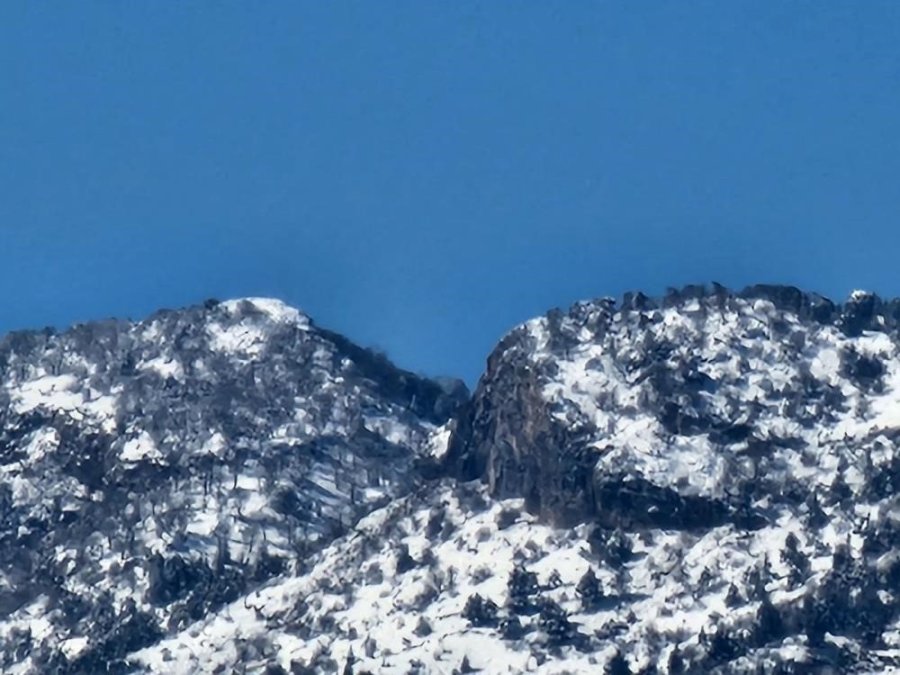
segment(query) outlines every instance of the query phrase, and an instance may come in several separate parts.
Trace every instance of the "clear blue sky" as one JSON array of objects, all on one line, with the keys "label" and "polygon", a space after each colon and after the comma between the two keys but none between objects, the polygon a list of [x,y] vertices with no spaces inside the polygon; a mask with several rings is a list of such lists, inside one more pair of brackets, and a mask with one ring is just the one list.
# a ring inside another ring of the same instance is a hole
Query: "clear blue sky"
[{"label": "clear blue sky", "polygon": [[213,297],[279,295],[363,344],[381,347],[401,365],[432,374],[456,374],[473,381],[496,340],[513,324],[581,298],[714,280],[733,286],[762,281],[791,283],[839,297],[858,286],[895,296],[900,289],[900,2],[511,2],[127,2],[45,3],[7,0],[0,10],[0,331],[116,315],[132,317]]}]

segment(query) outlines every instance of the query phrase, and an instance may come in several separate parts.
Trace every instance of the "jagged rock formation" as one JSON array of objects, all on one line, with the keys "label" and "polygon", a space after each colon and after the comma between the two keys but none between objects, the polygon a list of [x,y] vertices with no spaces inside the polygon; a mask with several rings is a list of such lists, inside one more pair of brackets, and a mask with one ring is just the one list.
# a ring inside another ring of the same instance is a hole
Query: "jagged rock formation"
[{"label": "jagged rock formation", "polygon": [[140,323],[92,324],[59,334],[14,334],[0,345],[0,517],[4,666],[9,672],[94,672],[104,669],[155,672],[379,673],[524,672],[689,673],[890,672],[900,658],[900,517],[895,496],[900,485],[900,303],[857,291],[844,305],[788,287],[758,286],[736,294],[716,285],[687,287],[657,300],[638,294],[577,304],[517,327],[499,343],[471,400],[458,384],[416,378],[272,300],[237,301],[163,314]]}]

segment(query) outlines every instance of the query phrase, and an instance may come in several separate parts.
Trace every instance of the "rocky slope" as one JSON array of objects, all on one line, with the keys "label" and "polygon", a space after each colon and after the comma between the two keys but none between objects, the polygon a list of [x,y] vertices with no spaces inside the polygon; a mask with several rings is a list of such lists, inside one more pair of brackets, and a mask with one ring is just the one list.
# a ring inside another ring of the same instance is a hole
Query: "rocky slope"
[{"label": "rocky slope", "polygon": [[29,334],[9,337],[0,352],[5,394],[2,478],[5,669],[11,672],[95,672],[102,668],[165,673],[461,673],[900,672],[900,517],[894,496],[900,486],[900,303],[857,292],[842,306],[792,288],[759,286],[741,292],[689,286],[657,300],[638,294],[583,303],[526,323],[503,338],[470,401],[460,387],[416,378],[310,323],[307,318],[272,301],[234,302],[155,317],[139,324],[90,325],[59,335]]},{"label": "rocky slope", "polygon": [[428,455],[430,439],[468,394],[459,382],[434,383],[393,367],[388,361],[312,324],[308,317],[276,301],[250,299],[160,313],[140,323],[114,321],[86,324],[61,333],[50,331],[11,334],[0,343],[0,606],[3,672],[99,672],[123,670],[126,655],[213,612],[271,577],[302,568],[308,555],[344,532],[362,515],[409,491]]}]

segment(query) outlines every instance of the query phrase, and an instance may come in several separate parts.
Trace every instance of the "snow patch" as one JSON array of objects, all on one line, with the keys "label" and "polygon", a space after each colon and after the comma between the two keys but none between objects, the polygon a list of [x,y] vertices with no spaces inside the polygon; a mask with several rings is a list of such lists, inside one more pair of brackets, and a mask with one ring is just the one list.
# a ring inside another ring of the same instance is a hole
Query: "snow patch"
[{"label": "snow patch", "polygon": [[238,312],[240,307],[244,303],[248,303],[260,312],[264,314],[273,322],[294,325],[302,329],[310,329],[310,321],[309,317],[297,309],[288,305],[280,300],[272,298],[252,297],[230,300],[222,303],[223,307],[232,315]]},{"label": "snow patch", "polygon": [[183,380],[185,376],[184,370],[182,365],[177,359],[160,356],[143,363],[139,367],[140,370],[154,372],[164,379],[173,378],[177,380]]},{"label": "snow patch", "polygon": [[435,430],[429,437],[426,447],[426,454],[438,460],[443,459],[448,451],[452,432],[451,423],[448,422]]},{"label": "snow patch", "polygon": [[137,438],[131,439],[125,442],[119,455],[120,459],[125,462],[133,463],[142,461],[157,460],[163,457],[152,437],[144,430]]}]

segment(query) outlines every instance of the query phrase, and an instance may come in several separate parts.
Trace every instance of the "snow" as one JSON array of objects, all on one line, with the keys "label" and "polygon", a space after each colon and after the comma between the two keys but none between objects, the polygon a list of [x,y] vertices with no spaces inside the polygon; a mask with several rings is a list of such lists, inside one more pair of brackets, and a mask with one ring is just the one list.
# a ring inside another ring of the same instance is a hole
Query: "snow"
[{"label": "snow", "polygon": [[89,644],[89,638],[85,637],[74,637],[60,643],[60,648],[62,652],[68,659],[73,660],[83,652],[85,651]]},{"label": "snow", "polygon": [[147,460],[160,460],[163,456],[152,437],[145,430],[137,437],[126,441],[122,447],[119,457],[122,461],[132,463]]},{"label": "snow", "polygon": [[35,432],[33,436],[26,446],[26,455],[29,463],[36,463],[57,449],[59,445],[59,432],[55,429],[42,428]]},{"label": "snow", "polygon": [[220,431],[214,431],[203,445],[200,451],[203,454],[208,454],[220,458],[224,458],[227,452],[227,441]]},{"label": "snow", "polygon": [[[210,321],[207,327],[207,332],[211,348],[218,352],[240,356],[246,358],[257,358],[263,353],[272,331],[282,326],[288,326],[305,331],[311,330],[311,322],[306,315],[278,300],[267,298],[245,298],[226,301],[220,304],[227,316],[227,321]],[[242,310],[249,305],[256,312],[248,314]]]},{"label": "snow", "polygon": [[164,379],[171,378],[178,380],[183,380],[185,376],[183,365],[178,360],[173,357],[160,356],[145,362],[139,366],[141,370],[150,371],[154,372]]},{"label": "snow", "polygon": [[216,514],[211,511],[200,511],[195,516],[191,522],[186,526],[186,532],[204,537],[211,537],[214,533],[219,525],[219,520]]},{"label": "snow", "polygon": [[73,410],[83,403],[84,395],[79,391],[80,383],[74,375],[66,374],[57,376],[46,376],[23,383],[17,390],[12,391],[15,410],[18,414],[25,414],[37,408],[43,408],[51,410]]},{"label": "snow", "polygon": [[[794,476],[829,486],[833,482],[845,441],[850,438],[866,438],[876,431],[900,427],[900,369],[895,341],[885,333],[867,333],[851,339],[831,326],[800,327],[795,316],[779,311],[767,300],[737,301],[731,312],[711,312],[694,298],[687,305],[654,311],[658,318],[643,329],[658,343],[675,346],[667,362],[677,364],[694,357],[701,372],[715,383],[714,391],[702,393],[704,405],[732,424],[747,423],[748,410],[730,412],[728,399],[756,402],[762,413],[753,423],[761,436],[802,437],[805,443],[816,449],[821,461],[814,468],[801,463],[799,453],[778,450],[779,459]],[[638,380],[628,370],[629,359],[639,358],[632,336],[633,327],[620,312],[602,339],[583,339],[564,353],[550,352],[547,319],[532,320],[523,326],[534,347],[528,354],[539,372],[551,361],[555,375],[544,382],[543,394],[555,407],[554,417],[570,424],[586,418],[597,428],[598,467],[609,468],[629,466],[656,484],[683,484],[682,492],[710,496],[721,496],[729,462],[704,436],[671,436],[661,427],[656,409],[645,411],[641,402],[653,394],[646,381]],[[809,364],[808,374],[820,383],[837,388],[852,402],[865,398],[872,412],[863,420],[852,409],[837,415],[834,423],[823,429],[808,430],[785,424],[784,410],[767,402],[774,392],[793,386],[804,360]],[[883,391],[862,393],[842,370],[842,352],[851,348],[887,364]],[[793,354],[787,338],[776,339],[767,326],[777,320],[788,326],[788,332],[805,330],[805,349],[801,358]],[[859,486],[863,474],[852,469],[846,477]]]},{"label": "snow", "polygon": [[438,460],[444,458],[449,448],[450,439],[452,434],[452,425],[448,423],[436,429],[430,436],[426,446],[426,454]]},{"label": "snow", "polygon": [[[656,533],[632,543],[638,557],[621,571],[598,563],[584,540],[571,531],[557,530],[540,524],[526,514],[504,530],[496,524],[501,510],[522,510],[521,500],[489,501],[487,510],[472,514],[461,501],[455,488],[446,485],[430,496],[427,504],[396,502],[358,522],[354,532],[316,556],[307,575],[277,581],[185,631],[137,654],[137,660],[153,672],[210,673],[235,659],[230,647],[237,640],[267,639],[277,646],[279,665],[288,670],[292,661],[307,663],[324,650],[340,667],[352,650],[360,670],[399,675],[421,662],[427,672],[452,672],[465,657],[485,674],[526,672],[547,673],[600,671],[615,650],[607,648],[588,654],[566,646],[554,657],[540,664],[532,655],[538,633],[529,638],[532,648],[499,639],[495,631],[469,627],[460,614],[468,598],[476,592],[504,606],[507,579],[516,559],[522,559],[543,586],[554,571],[559,574],[563,585],[542,591],[568,608],[579,632],[587,636],[619,624],[621,618],[614,607],[587,614],[580,610],[574,588],[581,576],[592,567],[606,589],[623,582],[637,599],[631,607],[633,618],[622,626],[621,643],[641,646],[648,631],[712,632],[722,616],[740,617],[723,604],[728,582],[739,582],[764,557],[777,561],[790,521],[748,535],[726,527],[713,529],[690,543],[677,533]],[[313,627],[325,616],[338,628],[302,641],[281,629],[301,600],[310,608],[301,622]],[[449,537],[437,540],[426,538],[422,528],[435,504],[445,504],[447,522],[454,524]],[[435,562],[398,574],[394,552],[399,542],[405,543],[415,561],[430,556]],[[685,588],[696,586],[707,568],[726,574],[721,583],[698,595]],[[685,582],[657,572],[672,566],[681,568]],[[414,632],[421,617],[431,626],[432,634],[421,636]],[[431,602],[420,601],[434,584],[440,585]],[[376,654],[366,657],[366,641],[377,644]],[[362,541],[378,541],[375,549],[363,548]],[[678,549],[685,551],[679,563],[671,554]],[[370,570],[381,570],[382,578],[371,577]],[[741,611],[748,616],[756,610],[752,605]],[[631,654],[639,662],[641,658],[639,649]],[[451,573],[456,582],[446,584]]]},{"label": "snow", "polygon": [[105,395],[87,386],[73,374],[45,375],[36,379],[28,380],[16,386],[6,386],[13,404],[13,411],[19,415],[24,415],[36,410],[41,410],[64,413],[75,421],[88,420],[108,432],[115,430],[115,417],[117,413],[119,388],[115,388]]},{"label": "snow", "polygon": [[381,415],[379,416],[365,416],[363,422],[366,429],[378,434],[390,442],[400,445],[405,445],[410,444],[412,440],[413,430],[407,425],[394,418]]},{"label": "snow", "polygon": [[249,357],[257,357],[262,353],[266,346],[267,332],[262,328],[246,321],[232,326],[223,326],[219,324],[210,324],[207,329],[211,348],[218,352],[241,355]]},{"label": "snow", "polygon": [[840,359],[838,351],[835,347],[828,346],[820,350],[812,360],[810,366],[810,374],[817,379],[825,381],[831,384],[837,384],[840,380]]},{"label": "snow", "polygon": [[290,324],[302,329],[309,329],[311,325],[309,318],[297,309],[290,306],[278,299],[258,297],[250,297],[226,301],[221,304],[232,316],[238,312],[242,304],[248,303],[261,313],[265,314],[270,321],[277,323]]}]

